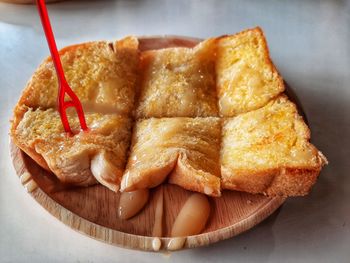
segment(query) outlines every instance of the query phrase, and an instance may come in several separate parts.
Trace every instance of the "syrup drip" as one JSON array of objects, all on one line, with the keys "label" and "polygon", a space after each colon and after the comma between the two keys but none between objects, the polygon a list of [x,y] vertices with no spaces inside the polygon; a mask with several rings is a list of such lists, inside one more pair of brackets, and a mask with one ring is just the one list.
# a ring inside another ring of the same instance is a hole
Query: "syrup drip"
[{"label": "syrup drip", "polygon": [[148,200],[149,196],[149,190],[147,189],[140,189],[135,191],[129,192],[122,192],[120,198],[118,212],[119,218],[124,219],[128,219],[132,217],[138,213],[144,207]]},{"label": "syrup drip", "polygon": [[208,200],[206,196],[202,194],[196,193],[189,197],[180,211],[176,219],[172,228],[171,235],[173,237],[184,237],[201,233],[205,226],[210,214],[210,205]]},{"label": "syrup drip", "polygon": [[[45,2],[44,0],[36,0],[38,10],[47,41],[50,50],[53,63],[55,67],[59,83],[58,94],[58,108],[63,126],[67,133],[72,134],[72,131],[69,124],[66,112],[66,109],[70,107],[75,107],[79,118],[80,124],[82,130],[87,131],[87,127],[84,112],[80,100],[68,84],[65,78],[64,72],[56,44]],[[66,96],[71,99],[67,101],[65,99]]]},{"label": "syrup drip", "polygon": [[167,249],[172,251],[181,249],[184,246],[186,239],[185,237],[174,237],[176,238],[171,238],[168,243],[167,245]]}]

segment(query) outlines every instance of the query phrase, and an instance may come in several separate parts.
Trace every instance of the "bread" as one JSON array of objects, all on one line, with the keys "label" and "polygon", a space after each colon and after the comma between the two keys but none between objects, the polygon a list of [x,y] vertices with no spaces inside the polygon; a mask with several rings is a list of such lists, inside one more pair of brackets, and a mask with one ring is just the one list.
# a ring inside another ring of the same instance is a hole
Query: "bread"
[{"label": "bread", "polygon": [[179,47],[139,52],[137,38],[129,37],[111,44],[103,41],[87,43],[64,48],[60,53],[67,80],[82,102],[90,132],[79,132],[79,123],[72,109],[67,112],[75,135],[70,137],[64,133],[56,107],[57,91],[57,79],[51,59],[46,59],[30,80],[15,108],[11,131],[12,140],[42,167],[53,172],[62,181],[70,184],[86,186],[99,182],[114,191],[132,191],[137,189],[154,187],[167,180],[186,189],[220,197],[222,189],[286,196],[304,195],[309,191],[327,160],[309,141],[310,131],[297,112],[295,105],[283,94],[284,88],[283,81],[270,59],[266,41],[260,28],[255,28],[233,35],[205,40],[193,48]]},{"label": "bread", "polygon": [[244,191],[251,193],[262,193],[271,196],[279,195],[284,196],[290,196],[303,195],[307,194],[314,183],[323,165],[327,162],[324,156],[309,142],[310,136],[310,131],[298,113],[296,107],[285,95],[281,95],[260,109],[231,118],[226,118],[224,122],[222,134],[223,134],[221,154],[221,163],[222,187],[226,189]]},{"label": "bread", "polygon": [[216,92],[215,87],[215,40],[209,39],[192,48],[179,47],[156,50],[146,51],[141,54],[141,71],[142,77],[141,88],[138,106],[136,112],[137,118],[166,117],[199,117],[218,116]]},{"label": "bread", "polygon": [[[85,112],[90,112],[113,113],[129,116],[133,109],[134,105],[135,87],[137,79],[139,54],[138,53],[138,42],[136,38],[132,37],[128,37],[120,41],[113,43],[109,43],[104,41],[87,43],[66,47],[59,52],[67,81],[81,101]],[[25,105],[31,108],[37,108],[39,107],[43,109],[56,108],[57,104],[57,95],[58,85],[57,76],[50,56],[38,68],[27,85],[17,105]]]},{"label": "bread", "polygon": [[269,52],[263,32],[260,28],[255,28],[230,36],[224,36],[218,39],[217,49],[216,70],[218,97],[220,116],[227,117],[231,117],[260,108],[284,91],[283,81],[272,62],[269,56]]},{"label": "bread", "polygon": [[204,118],[190,118],[181,117],[177,118],[152,118],[145,120],[141,120],[137,122],[133,134],[131,150],[126,169],[122,179],[121,188],[122,191],[130,191],[143,188],[149,188],[154,187],[160,184],[169,176],[169,182],[180,186],[189,190],[205,193],[209,195],[216,196],[220,196],[220,166],[219,162],[220,150],[221,125],[220,119],[212,117]]},{"label": "bread", "polygon": [[67,111],[69,122],[75,135],[67,136],[64,132],[56,106],[57,92],[57,79],[51,59],[47,59],[42,63],[29,82],[14,110],[14,117],[10,131],[14,142],[40,165],[44,168],[53,172],[62,182],[74,185],[85,186],[99,182],[114,191],[118,191],[122,174],[124,170],[131,134],[132,115],[138,71],[138,42],[136,38],[130,37],[112,44],[105,42],[94,42],[67,47],[60,51],[61,58],[67,80],[71,87],[79,97],[83,105],[86,119],[90,132],[80,132],[78,119],[73,108]]}]

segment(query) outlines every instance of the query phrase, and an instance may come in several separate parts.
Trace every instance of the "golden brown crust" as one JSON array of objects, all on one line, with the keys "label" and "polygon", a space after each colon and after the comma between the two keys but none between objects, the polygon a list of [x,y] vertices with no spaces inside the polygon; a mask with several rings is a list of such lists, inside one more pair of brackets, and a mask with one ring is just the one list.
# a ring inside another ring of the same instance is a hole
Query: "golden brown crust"
[{"label": "golden brown crust", "polygon": [[[118,190],[123,169],[125,164],[131,127],[129,117],[132,113],[137,74],[138,58],[138,42],[136,38],[129,37],[111,44],[103,41],[84,43],[63,48],[60,53],[67,80],[82,102],[89,127],[91,130],[87,136],[79,134],[79,141],[65,136],[56,109],[57,81],[51,58],[47,58],[37,69],[28,83],[14,109],[14,115],[11,125],[10,134],[15,144],[46,170],[53,171],[62,182],[84,186],[93,184],[97,182],[90,170],[90,161],[101,151],[108,153],[97,160],[94,165],[110,171],[106,177],[97,175],[101,183],[114,190]],[[68,109],[68,116],[73,132],[79,132],[77,120]],[[112,156],[111,161],[104,160],[108,155]],[[84,75],[85,71],[92,73]],[[115,132],[111,131],[114,126]]]},{"label": "golden brown crust", "polygon": [[168,177],[170,183],[176,184],[186,189],[201,192],[209,195],[216,196],[220,196],[220,167],[219,163],[220,145],[220,137],[221,123],[219,119],[214,117],[202,118],[190,118],[181,117],[177,118],[162,118],[158,119],[154,118],[138,121],[134,130],[131,148],[127,166],[122,180],[121,187],[121,191],[131,191],[142,188],[151,188],[160,184]]},{"label": "golden brown crust", "polygon": [[[67,81],[80,100],[85,112],[93,112],[100,111],[108,114],[114,113],[126,116],[131,116],[134,103],[135,89],[138,73],[138,62],[139,56],[137,39],[132,37],[128,37],[113,43],[109,43],[105,41],[90,42],[66,47],[59,51],[60,56]],[[56,73],[50,56],[43,62],[34,73],[23,92],[18,104],[27,106],[35,109],[39,107],[43,109],[56,108],[57,101],[58,83]]]},{"label": "golden brown crust", "polygon": [[180,153],[175,168],[169,176],[168,178],[168,182],[182,187],[183,188],[192,191],[203,193],[210,196],[219,197],[221,194],[220,188],[221,189],[220,177],[200,170],[194,169],[188,162],[186,154]]},{"label": "golden brown crust", "polygon": [[[115,115],[105,115],[97,113],[85,113],[86,121],[91,130],[87,133],[81,132],[73,136],[68,136],[64,133],[58,112],[52,109],[44,110],[39,109],[35,110],[29,108],[13,133],[20,147],[34,151],[42,156],[48,166],[62,182],[78,185],[88,185],[96,182],[93,176],[97,177],[110,188],[111,182],[114,182],[118,188],[126,159],[126,154],[129,144],[131,124],[129,119]],[[75,132],[79,131],[79,121],[75,116],[68,115],[69,122],[73,131]],[[92,161],[96,156],[100,156],[95,163],[95,167],[97,166],[106,171],[105,177],[98,173],[92,174]]]},{"label": "golden brown crust", "polygon": [[281,95],[260,109],[243,114],[233,118],[226,119],[223,129],[223,143],[221,151],[221,165],[222,187],[224,189],[243,191],[253,193],[262,193],[269,196],[279,195],[284,196],[294,196],[307,194],[314,183],[323,165],[327,163],[326,158],[313,145],[309,143],[310,135],[310,130],[302,119],[298,114],[295,104],[289,101],[285,95]]},{"label": "golden brown crust", "polygon": [[202,42],[193,48],[189,48],[181,47],[147,51],[142,52],[140,62],[141,79],[140,92],[137,105],[136,114],[137,118],[148,118],[155,117],[159,118],[168,117],[213,117],[218,116],[216,92],[215,85],[215,59],[216,39],[210,39]]},{"label": "golden brown crust", "polygon": [[33,149],[29,147],[22,143],[22,141],[17,138],[16,133],[16,129],[23,117],[23,116],[27,110],[27,107],[24,106],[18,102],[15,107],[14,110],[14,116],[12,120],[11,119],[10,136],[11,136],[14,143],[28,155],[37,163],[43,168],[48,171],[51,171],[43,157],[39,154]]},{"label": "golden brown crust", "polygon": [[257,109],[265,105],[272,99],[278,96],[285,89],[283,80],[270,58],[268,46],[263,31],[258,27],[246,30],[234,35],[226,35],[218,38],[218,43],[216,65],[218,100],[220,116],[225,117],[232,117],[242,113]]},{"label": "golden brown crust", "polygon": [[[48,78],[50,78],[53,74],[52,66],[53,67],[51,55],[50,57],[45,58],[39,66],[37,70],[35,71],[23,90],[19,100],[17,103],[16,108],[23,106],[24,105],[30,107],[35,108],[39,106],[43,107],[44,105],[37,105],[37,97],[38,97],[35,86],[32,84],[39,81],[43,81]],[[102,42],[89,42],[85,43],[71,45],[63,48],[59,51],[60,57],[67,53],[75,53],[76,50],[81,48],[82,49],[89,47],[98,43],[104,43]],[[48,69],[48,64],[52,64]],[[15,110],[16,115],[16,109]],[[50,105],[53,106],[55,105]]]},{"label": "golden brown crust", "polygon": [[315,183],[322,167],[312,169],[302,168],[279,168],[256,172],[257,171],[233,171],[223,167],[221,172],[222,174],[222,180],[221,184],[223,189],[242,191],[252,193],[260,193],[270,196],[281,196],[285,197],[292,196],[300,196],[307,195],[312,187]]},{"label": "golden brown crust", "polygon": [[13,142],[14,143],[30,157],[39,165],[44,169],[50,172],[52,172],[51,171],[43,157],[39,154],[33,149],[28,147],[23,144],[13,136],[12,138]]}]

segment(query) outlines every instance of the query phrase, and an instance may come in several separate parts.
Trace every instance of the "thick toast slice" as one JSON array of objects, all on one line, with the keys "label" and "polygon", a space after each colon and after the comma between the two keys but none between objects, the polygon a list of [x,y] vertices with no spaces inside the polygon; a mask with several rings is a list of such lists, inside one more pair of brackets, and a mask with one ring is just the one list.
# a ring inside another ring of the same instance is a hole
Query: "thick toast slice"
[{"label": "thick toast slice", "polygon": [[[60,50],[60,56],[67,81],[82,103],[85,112],[114,113],[127,116],[131,114],[134,106],[135,88],[138,72],[139,55],[138,48],[138,40],[133,37],[128,37],[114,43],[109,43],[104,41],[85,43],[67,47]],[[18,103],[19,105],[23,104],[31,108],[37,108],[39,107],[43,109],[56,108],[57,104],[57,91],[58,87],[57,76],[50,56],[38,68],[28,83]]]},{"label": "thick toast slice", "polygon": [[67,47],[60,51],[61,58],[67,80],[82,102],[90,132],[86,133],[79,132],[77,119],[74,115],[74,110],[68,113],[71,125],[76,135],[69,137],[65,134],[56,108],[57,92],[57,77],[51,59],[46,59],[34,74],[24,91],[14,110],[14,116],[10,132],[14,142],[40,165],[44,168],[53,172],[63,182],[75,185],[90,185],[98,181],[114,191],[118,190],[126,160],[131,134],[131,117],[133,109],[139,62],[138,41],[133,37],[129,37],[111,44],[104,42],[94,42]]},{"label": "thick toast slice", "polygon": [[[74,116],[69,116],[69,122],[72,129],[78,135],[72,136],[67,136],[64,132],[59,114],[56,110],[52,109],[43,110],[39,109],[33,110],[29,107],[23,117],[14,131],[13,136],[15,143],[35,160],[40,159],[39,165],[43,161],[45,167],[52,171],[62,182],[74,185],[86,186],[94,183],[98,181],[115,191],[119,190],[119,186],[126,160],[126,156],[129,145],[131,130],[131,121],[127,118],[114,114],[86,113],[86,120],[89,128],[89,132],[79,132],[80,126],[78,118]],[[92,171],[98,167],[100,171]]]},{"label": "thick toast slice", "polygon": [[212,117],[204,118],[183,118],[164,118],[158,119],[154,118],[138,121],[134,129],[131,150],[126,170],[123,176],[121,187],[121,191],[131,191],[137,189],[154,187],[160,184],[169,176],[169,182],[180,186],[189,190],[201,192],[209,195],[216,196],[220,196],[220,166],[219,162],[220,150],[221,124],[220,119]]},{"label": "thick toast slice", "polygon": [[281,95],[260,109],[231,118],[226,119],[223,126],[223,135],[221,153],[222,188],[243,191],[254,193],[262,193],[271,196],[277,195],[286,196],[294,196],[307,194],[314,183],[323,165],[327,162],[324,156],[309,142],[310,136],[310,131],[298,113],[295,105],[288,100],[286,96]]},{"label": "thick toast slice", "polygon": [[218,97],[218,101],[220,116],[227,117],[232,117],[262,107],[279,94],[284,91],[284,86],[282,78],[278,73],[270,58],[266,41],[263,33],[260,28],[255,28],[230,36],[224,36],[218,39],[217,48],[216,71]]},{"label": "thick toast slice", "polygon": [[141,54],[141,72],[142,76],[140,93],[138,106],[136,112],[137,118],[164,117],[199,117],[218,116],[216,91],[215,84],[215,39],[209,39],[192,48],[187,48],[181,47],[147,51]]}]

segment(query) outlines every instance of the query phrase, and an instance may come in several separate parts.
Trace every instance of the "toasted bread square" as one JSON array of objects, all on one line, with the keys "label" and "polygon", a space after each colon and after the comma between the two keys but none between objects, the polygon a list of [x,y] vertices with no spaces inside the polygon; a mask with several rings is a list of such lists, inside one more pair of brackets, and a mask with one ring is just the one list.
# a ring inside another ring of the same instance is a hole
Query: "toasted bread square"
[{"label": "toasted bread square", "polygon": [[169,182],[180,186],[189,190],[201,192],[209,195],[216,196],[220,196],[220,166],[219,162],[220,148],[221,126],[220,119],[212,117],[204,118],[188,118],[181,117],[177,118],[164,118],[158,119],[154,118],[138,121],[134,129],[131,150],[128,161],[126,170],[123,176],[121,187],[121,191],[131,191],[137,189],[154,187],[160,184],[169,176]]},{"label": "toasted bread square", "polygon": [[273,98],[284,91],[284,86],[283,81],[273,64],[270,58],[266,41],[262,31],[259,27],[251,30],[244,31],[235,35],[221,37],[218,41],[216,67],[216,74],[220,116],[227,117],[231,117],[260,108],[266,104]]},{"label": "toasted bread square", "polygon": [[[52,109],[43,110],[27,108],[22,118],[12,132],[15,143],[35,160],[45,168],[53,172],[62,182],[77,185],[85,186],[95,183],[96,179],[101,183],[115,191],[119,189],[122,174],[124,170],[131,134],[131,121],[127,118],[114,114],[86,113],[86,119],[89,128],[89,132],[79,132],[80,128],[79,119],[75,116],[69,115],[68,118],[72,129],[76,135],[72,136],[68,136],[64,131],[59,114],[56,110]],[[99,157],[100,164],[95,162],[104,173],[100,177],[93,173],[92,168],[93,168],[92,161]]]},{"label": "toasted bread square", "polygon": [[308,193],[312,185],[314,184],[321,169],[326,160],[320,152],[309,142],[310,136],[310,132],[303,120],[298,114],[297,110],[294,104],[289,101],[286,96],[282,95],[267,104],[263,108],[243,114],[233,118],[227,118],[224,123],[221,156],[222,188],[243,191],[254,193],[262,193],[272,196],[276,195],[287,196],[304,195]]},{"label": "toasted bread square", "polygon": [[11,135],[14,143],[35,160],[39,165],[52,172],[63,182],[75,185],[90,185],[98,181],[114,191],[118,190],[125,163],[131,135],[131,116],[133,109],[138,70],[139,57],[138,50],[138,40],[133,37],[129,37],[111,44],[104,42],[93,42],[67,47],[60,51],[60,55],[65,72],[66,79],[81,101],[84,109],[87,122],[90,131],[86,133],[79,132],[79,123],[74,115],[75,110],[71,108],[67,110],[71,127],[76,135],[71,137],[67,136],[63,130],[60,118],[56,109],[58,84],[54,67],[50,58],[46,59],[41,65],[30,80],[14,110],[14,116],[11,128]]},{"label": "toasted bread square", "polygon": [[[117,113],[123,115],[130,115],[133,109],[139,59],[138,50],[138,40],[133,37],[129,37],[111,44],[105,41],[85,43],[67,47],[59,52],[67,81],[81,101],[85,112]],[[57,76],[50,56],[41,64],[34,74],[24,90],[19,103],[35,109],[39,107],[45,109],[57,107],[57,95],[58,85]]]},{"label": "toasted bread square", "polygon": [[142,75],[140,95],[136,114],[138,118],[163,117],[197,117],[218,116],[216,91],[215,82],[215,40],[209,39],[192,48],[187,48],[181,47],[158,50],[146,51],[141,54],[141,73]]}]

